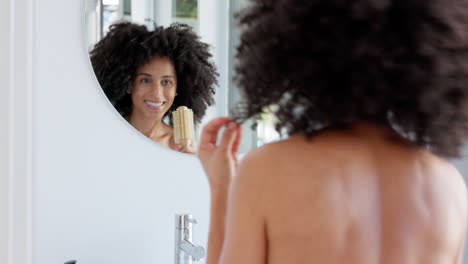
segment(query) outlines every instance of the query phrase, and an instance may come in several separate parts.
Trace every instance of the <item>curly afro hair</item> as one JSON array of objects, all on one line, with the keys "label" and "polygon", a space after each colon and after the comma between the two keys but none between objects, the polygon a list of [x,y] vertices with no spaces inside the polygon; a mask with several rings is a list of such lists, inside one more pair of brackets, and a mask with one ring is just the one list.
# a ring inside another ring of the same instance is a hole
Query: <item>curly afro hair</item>
[{"label": "curly afro hair", "polygon": [[178,95],[175,99],[173,104],[166,114],[172,123],[172,117],[170,113],[178,107],[183,105],[193,109],[195,124],[199,123],[203,117],[208,106],[213,105],[214,86],[218,85],[217,79],[218,75],[216,68],[209,60],[212,56],[209,50],[209,45],[201,42],[199,38],[188,25],[175,23],[166,28],[155,25],[153,30],[148,30],[146,26],[127,22],[119,22],[112,25],[107,35],[95,45],[90,53],[92,65],[98,80],[104,92],[114,106],[123,117],[127,117],[132,112],[132,104],[131,95],[126,92],[131,86],[138,68],[150,62],[154,56],[168,57],[174,65],[177,76],[177,91]]},{"label": "curly afro hair", "polygon": [[306,133],[309,137],[326,128],[345,128],[358,121],[366,121],[389,126],[416,146],[426,147],[436,154],[447,157],[456,157],[460,155],[461,146],[468,136],[468,2],[464,0],[296,0],[252,0],[252,6],[239,14],[240,24],[244,29],[238,49],[236,72],[236,81],[246,99],[234,110],[234,116],[241,122],[252,117],[257,118],[268,109],[272,109],[278,120],[277,130],[286,130],[288,134]]}]

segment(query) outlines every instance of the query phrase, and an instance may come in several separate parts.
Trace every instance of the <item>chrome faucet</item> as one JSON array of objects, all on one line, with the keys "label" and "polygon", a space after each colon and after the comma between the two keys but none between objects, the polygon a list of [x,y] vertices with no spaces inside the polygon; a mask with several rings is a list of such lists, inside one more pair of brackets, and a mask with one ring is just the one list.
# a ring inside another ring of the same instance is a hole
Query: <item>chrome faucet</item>
[{"label": "chrome faucet", "polygon": [[194,244],[192,238],[193,225],[197,223],[193,216],[189,214],[184,214],[182,215],[176,215],[175,218],[175,264],[191,264],[195,261],[198,261],[202,259],[206,256],[206,251],[202,246]]}]

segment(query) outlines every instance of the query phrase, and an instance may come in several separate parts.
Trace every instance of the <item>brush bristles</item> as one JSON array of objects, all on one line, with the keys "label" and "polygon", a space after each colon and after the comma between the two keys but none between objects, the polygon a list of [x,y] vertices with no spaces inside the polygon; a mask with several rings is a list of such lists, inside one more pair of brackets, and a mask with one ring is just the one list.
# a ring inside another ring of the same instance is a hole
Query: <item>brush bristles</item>
[{"label": "brush bristles", "polygon": [[184,106],[180,106],[174,111],[172,113],[174,129],[174,138],[176,144],[181,145],[185,147],[189,145],[195,140],[194,123],[193,114],[192,110]]}]

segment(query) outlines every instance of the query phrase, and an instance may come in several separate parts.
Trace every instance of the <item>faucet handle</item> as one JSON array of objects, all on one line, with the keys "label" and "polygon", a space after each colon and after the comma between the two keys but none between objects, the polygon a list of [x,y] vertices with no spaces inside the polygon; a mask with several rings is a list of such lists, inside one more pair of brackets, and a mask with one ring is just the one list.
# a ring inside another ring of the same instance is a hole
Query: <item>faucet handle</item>
[{"label": "faucet handle", "polygon": [[180,229],[183,228],[192,228],[190,227],[194,224],[196,224],[199,222],[190,214],[180,214],[182,215],[177,214],[175,219],[176,221],[176,228]]},{"label": "faucet handle", "polygon": [[191,256],[192,260],[197,261],[199,261],[206,257],[206,253],[205,249],[201,246],[193,244],[192,242],[185,241],[180,244],[180,248],[187,254]]},{"label": "faucet handle", "polygon": [[191,216],[187,216],[185,217],[185,221],[186,221],[193,224],[197,224],[198,222],[197,220],[190,215]]}]

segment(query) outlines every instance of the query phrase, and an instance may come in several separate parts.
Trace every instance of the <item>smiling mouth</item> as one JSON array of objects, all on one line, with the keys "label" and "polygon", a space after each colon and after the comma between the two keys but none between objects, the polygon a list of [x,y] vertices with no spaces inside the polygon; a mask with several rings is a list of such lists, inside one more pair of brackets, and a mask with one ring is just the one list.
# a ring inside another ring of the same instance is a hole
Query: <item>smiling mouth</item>
[{"label": "smiling mouth", "polygon": [[144,103],[152,110],[160,110],[162,109],[164,104],[166,103],[164,102],[157,102],[145,100]]}]

